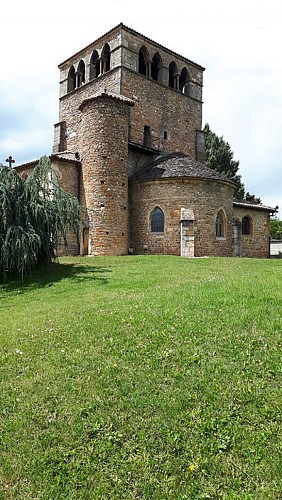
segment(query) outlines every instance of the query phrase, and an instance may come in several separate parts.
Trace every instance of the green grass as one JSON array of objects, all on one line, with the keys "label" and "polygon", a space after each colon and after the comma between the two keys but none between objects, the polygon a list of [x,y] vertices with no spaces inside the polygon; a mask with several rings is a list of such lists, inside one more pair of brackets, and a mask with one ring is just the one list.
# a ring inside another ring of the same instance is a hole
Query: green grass
[{"label": "green grass", "polygon": [[282,261],[246,259],[186,259],[164,256],[130,257],[65,259],[35,274],[24,283],[14,282],[0,285],[0,330],[1,382],[0,433],[1,450],[0,469],[1,499],[63,499],[108,500],[135,499],[161,500],[208,499],[282,499],[282,407],[281,403],[282,287]]}]

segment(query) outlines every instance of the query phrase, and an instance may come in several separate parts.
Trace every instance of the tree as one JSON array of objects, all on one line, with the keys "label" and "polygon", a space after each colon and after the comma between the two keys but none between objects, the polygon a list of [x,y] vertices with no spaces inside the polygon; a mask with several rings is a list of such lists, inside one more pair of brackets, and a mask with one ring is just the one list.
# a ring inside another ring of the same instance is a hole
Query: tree
[{"label": "tree", "polygon": [[270,222],[270,235],[272,239],[275,239],[282,240],[282,221],[278,219],[271,219]]},{"label": "tree", "polygon": [[26,273],[35,268],[38,264],[50,262],[56,255],[57,249],[61,241],[67,247],[67,237],[68,231],[78,232],[80,220],[80,208],[78,200],[64,191],[56,178],[57,174],[52,170],[49,158],[45,155],[39,161],[32,173],[24,179],[19,175],[15,169],[0,166],[0,274],[5,279],[8,273],[17,272],[23,277]]},{"label": "tree", "polygon": [[208,124],[205,124],[204,131],[206,135],[206,162],[208,167],[223,174],[231,180],[238,186],[234,196],[238,200],[243,200],[255,203],[260,203],[261,200],[248,192],[245,194],[245,187],[241,179],[241,175],[238,174],[239,166],[240,162],[238,160],[234,160],[234,154],[230,147],[229,143],[224,140],[223,136],[219,137],[213,132],[211,130]]}]

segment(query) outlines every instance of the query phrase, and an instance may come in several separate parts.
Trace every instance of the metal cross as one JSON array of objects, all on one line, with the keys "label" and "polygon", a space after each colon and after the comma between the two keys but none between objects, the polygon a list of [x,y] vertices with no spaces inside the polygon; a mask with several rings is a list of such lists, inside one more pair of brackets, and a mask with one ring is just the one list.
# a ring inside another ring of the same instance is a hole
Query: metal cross
[{"label": "metal cross", "polygon": [[5,161],[9,163],[9,168],[11,168],[13,163],[15,163],[15,161],[12,157],[11,154]]}]

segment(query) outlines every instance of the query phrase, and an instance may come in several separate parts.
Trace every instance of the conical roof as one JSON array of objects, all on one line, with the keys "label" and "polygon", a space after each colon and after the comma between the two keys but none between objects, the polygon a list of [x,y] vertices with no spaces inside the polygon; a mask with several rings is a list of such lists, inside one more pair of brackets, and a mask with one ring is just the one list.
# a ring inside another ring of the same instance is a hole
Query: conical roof
[{"label": "conical roof", "polygon": [[153,160],[151,160],[143,166],[139,172],[133,175],[130,179],[130,181],[134,181],[149,180],[165,178],[193,178],[210,179],[210,180],[227,182],[235,186],[235,183],[224,175],[208,167],[204,164],[191,158],[184,154],[175,152],[177,153],[162,154]]}]

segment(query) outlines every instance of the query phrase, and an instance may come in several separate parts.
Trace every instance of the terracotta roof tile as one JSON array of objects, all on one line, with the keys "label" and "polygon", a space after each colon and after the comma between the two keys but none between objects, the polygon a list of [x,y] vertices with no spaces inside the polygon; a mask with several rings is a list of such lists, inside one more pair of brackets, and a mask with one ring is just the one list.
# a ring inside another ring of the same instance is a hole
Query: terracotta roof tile
[{"label": "terracotta roof tile", "polygon": [[261,203],[257,203],[257,204],[249,202],[245,200],[243,201],[234,201],[233,204],[234,207],[242,208],[246,208],[259,210],[271,212],[276,212],[278,207],[274,208],[269,206],[267,206]]}]

